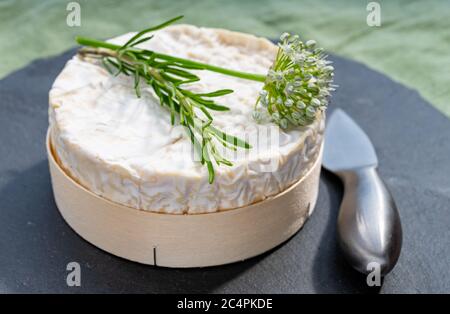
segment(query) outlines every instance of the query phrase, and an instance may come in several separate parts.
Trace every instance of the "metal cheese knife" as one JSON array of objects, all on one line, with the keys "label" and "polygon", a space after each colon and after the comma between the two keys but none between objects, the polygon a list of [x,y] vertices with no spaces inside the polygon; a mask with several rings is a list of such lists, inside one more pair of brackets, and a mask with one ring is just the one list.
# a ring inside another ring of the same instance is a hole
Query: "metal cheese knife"
[{"label": "metal cheese knife", "polygon": [[329,118],[325,133],[325,140],[323,158],[323,166],[328,170],[338,175],[344,184],[344,195],[337,220],[338,241],[347,260],[355,269],[363,273],[368,273],[378,266],[382,275],[387,274],[395,265],[399,257],[402,243],[402,230],[399,216],[395,202],[386,186],[378,175],[376,169],[378,162],[376,154],[371,141],[361,128],[341,109],[336,109]]}]

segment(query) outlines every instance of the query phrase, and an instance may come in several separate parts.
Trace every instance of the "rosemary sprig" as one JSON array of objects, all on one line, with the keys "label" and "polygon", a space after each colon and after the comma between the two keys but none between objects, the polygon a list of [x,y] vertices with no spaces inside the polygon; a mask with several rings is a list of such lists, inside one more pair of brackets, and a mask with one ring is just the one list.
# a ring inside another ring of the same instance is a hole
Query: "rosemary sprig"
[{"label": "rosemary sprig", "polygon": [[[79,43],[90,46],[80,49],[79,54],[83,58],[88,57],[101,59],[104,66],[111,74],[116,75],[122,74],[134,77],[134,87],[137,97],[141,97],[141,85],[142,81],[151,86],[153,90],[159,99],[161,105],[169,108],[172,126],[177,122],[185,127],[196,152],[199,156],[201,163],[207,167],[209,175],[209,182],[213,183],[215,175],[213,161],[217,165],[222,165],[232,166],[232,163],[221,155],[216,145],[220,144],[229,149],[235,150],[239,147],[247,149],[251,148],[250,144],[241,139],[223,132],[212,125],[213,117],[210,111],[225,111],[230,109],[212,99],[229,94],[234,90],[225,89],[202,93],[195,93],[182,87],[187,84],[199,81],[199,77],[190,71],[204,68],[204,66],[192,61],[167,56],[163,57],[155,52],[134,48],[138,44],[149,40],[153,37],[144,35],[166,26],[180,18],[179,17],[154,27],[152,27],[140,32],[134,36],[122,46],[105,46],[105,42],[99,45],[91,40],[77,39]],[[204,114],[199,115],[198,110]]]}]

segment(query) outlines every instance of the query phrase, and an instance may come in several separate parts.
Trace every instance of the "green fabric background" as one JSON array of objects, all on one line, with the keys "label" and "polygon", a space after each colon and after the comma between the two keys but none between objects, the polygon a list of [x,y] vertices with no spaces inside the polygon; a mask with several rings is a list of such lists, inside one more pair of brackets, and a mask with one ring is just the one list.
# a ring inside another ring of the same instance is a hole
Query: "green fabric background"
[{"label": "green fabric background", "polygon": [[450,117],[450,0],[437,1],[378,1],[381,5],[381,27],[369,27],[366,22],[367,13],[366,6],[369,1],[356,1],[242,0],[143,0],[129,1],[107,0],[77,0],[81,7],[81,27],[68,27],[66,21],[68,0],[0,0],[0,78],[38,58],[58,54],[75,45],[73,36],[82,35],[105,38],[133,30],[137,30],[181,14],[185,15],[184,22],[204,26],[221,27],[275,38],[284,31],[300,34],[305,39],[312,38],[329,51],[361,62],[420,92],[425,98]]}]

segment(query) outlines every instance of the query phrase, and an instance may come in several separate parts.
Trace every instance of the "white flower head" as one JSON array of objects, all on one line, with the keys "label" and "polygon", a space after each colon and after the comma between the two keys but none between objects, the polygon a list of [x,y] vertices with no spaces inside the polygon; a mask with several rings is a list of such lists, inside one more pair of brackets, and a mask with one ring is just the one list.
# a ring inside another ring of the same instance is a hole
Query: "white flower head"
[{"label": "white flower head", "polygon": [[299,100],[296,104],[296,106],[298,109],[302,109],[306,108],[306,105],[303,101]]},{"label": "white flower head", "polygon": [[268,79],[273,82],[282,82],[284,79],[284,75],[282,71],[275,71],[271,69],[268,73]]},{"label": "white flower head", "polygon": [[305,60],[305,55],[301,53],[297,53],[299,52],[295,53],[294,53],[292,57],[292,62],[293,62],[298,65],[301,65]]},{"label": "white flower head", "polygon": [[255,121],[259,123],[260,121],[261,123],[262,117],[262,113],[258,110],[254,110],[252,113],[252,117]]},{"label": "white flower head", "polygon": [[[316,43],[313,39],[303,43],[298,36],[285,33],[280,37],[278,53],[275,61],[270,70],[266,79],[264,89],[271,92],[267,98],[268,105],[267,107],[272,113],[270,119],[283,128],[287,128],[291,124],[295,126],[304,126],[315,120],[317,113],[325,109],[328,103],[327,99],[334,87],[332,84],[333,80],[334,69],[328,60],[326,55],[321,48],[316,48]],[[262,105],[266,102],[265,94],[260,94],[260,101]]]},{"label": "white flower head", "polygon": [[325,88],[323,88],[320,90],[318,95],[321,97],[326,97],[330,95],[330,92]]},{"label": "white flower head", "polygon": [[292,106],[294,103],[292,99],[290,98],[289,98],[284,102],[286,103],[284,103],[286,107],[292,107]]},{"label": "white flower head", "polygon": [[292,75],[296,72],[295,71],[293,68],[290,68],[285,71],[284,72],[285,76],[288,75]]},{"label": "white flower head", "polygon": [[312,89],[316,88],[316,84],[315,83],[310,81],[308,84],[308,88],[311,89]]},{"label": "white flower head", "polygon": [[280,47],[284,52],[287,55],[291,55],[294,51],[294,50],[291,44],[290,44],[284,43],[286,44],[281,44]]},{"label": "white flower head", "polygon": [[323,71],[329,73],[333,72],[334,71],[334,67],[330,65],[326,65],[328,66],[323,67]]},{"label": "white flower head", "polygon": [[284,93],[285,93],[287,97],[288,96],[292,95],[294,92],[294,83],[287,83],[285,88]]},{"label": "white flower head", "polygon": [[309,40],[306,42],[306,46],[309,48],[313,48],[316,44],[316,41],[314,40]]},{"label": "white flower head", "polygon": [[304,88],[299,88],[298,91],[300,94],[308,96],[307,95],[308,93],[306,89]]},{"label": "white flower head", "polygon": [[290,34],[286,32],[285,32],[280,36],[280,40],[283,41],[284,41],[290,37]]},{"label": "white flower head", "polygon": [[297,120],[301,118],[301,114],[299,112],[295,111],[293,112],[292,113],[292,117]]},{"label": "white flower head", "polygon": [[316,107],[319,107],[321,104],[320,100],[316,98],[312,98],[311,100],[311,104]]},{"label": "white flower head", "polygon": [[295,87],[299,87],[303,84],[303,80],[302,77],[298,76],[296,77],[295,78],[293,84]]},{"label": "white flower head", "polygon": [[260,102],[263,107],[268,107],[269,101],[268,97],[266,96],[267,97],[262,97],[260,98]]},{"label": "white flower head", "polygon": [[300,43],[300,39],[298,35],[292,35],[294,36],[290,36],[287,41],[289,41],[287,42],[293,45],[298,45]]},{"label": "white flower head", "polygon": [[274,112],[271,116],[271,117],[273,121],[278,122],[280,119],[279,113],[278,112]]}]

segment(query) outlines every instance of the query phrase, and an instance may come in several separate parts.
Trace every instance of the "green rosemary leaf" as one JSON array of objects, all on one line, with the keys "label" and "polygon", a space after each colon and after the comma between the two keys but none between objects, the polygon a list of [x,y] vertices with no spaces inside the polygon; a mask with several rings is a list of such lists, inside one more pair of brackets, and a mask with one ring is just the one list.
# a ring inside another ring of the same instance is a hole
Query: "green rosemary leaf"
[{"label": "green rosemary leaf", "polygon": [[217,111],[228,111],[229,109],[228,107],[221,105],[220,105],[216,103],[212,100],[202,98],[199,94],[192,93],[191,91],[183,89],[182,92],[184,94],[195,100],[197,102],[203,105],[209,109],[211,109]]},{"label": "green rosemary leaf", "polygon": [[136,41],[129,46],[132,47],[133,47],[141,43],[151,40],[154,36],[155,35],[150,35],[152,36],[145,37]]},{"label": "green rosemary leaf", "polygon": [[213,155],[214,159],[215,160],[217,165],[220,166],[220,164],[222,164],[228,166],[232,166],[233,164],[232,162],[226,159],[220,155],[218,153],[215,147],[211,147],[211,154]]},{"label": "green rosemary leaf", "polygon": [[200,81],[200,79],[198,78],[193,79],[195,78],[192,79],[184,80],[176,84],[178,86],[185,85],[183,84],[188,84]]},{"label": "green rosemary leaf", "polygon": [[112,75],[114,75],[115,72],[114,69],[117,69],[117,66],[109,60],[109,57],[106,57],[101,59],[104,66],[107,71]]},{"label": "green rosemary leaf", "polygon": [[118,59],[119,63],[118,61],[118,70],[115,74],[115,76],[117,76],[121,73],[123,73],[127,74],[128,73],[124,72],[124,66],[122,61],[121,63]]},{"label": "green rosemary leaf", "polygon": [[[117,62],[111,57],[104,57],[103,59],[102,57],[102,62],[105,66],[108,72],[114,76],[118,76],[122,71],[123,73],[123,66],[121,62]],[[112,70],[111,66],[117,70],[115,71]]]},{"label": "green rosemary leaf", "polygon": [[207,121],[202,125],[202,133],[206,132],[206,131],[210,125],[211,125],[213,120],[211,119]]},{"label": "green rosemary leaf", "polygon": [[227,142],[220,137],[215,134],[213,134],[216,139],[225,147],[228,149],[235,151],[237,150],[237,147]]},{"label": "green rosemary leaf", "polygon": [[171,73],[183,78],[190,79],[200,79],[198,76],[187,71],[170,67],[166,67],[164,70],[167,72]]},{"label": "green rosemary leaf", "polygon": [[[202,156],[202,147],[201,145],[195,136],[194,132],[193,131],[189,125],[186,128],[190,139],[194,149],[193,151],[195,156],[194,160],[203,160],[201,156]],[[203,162],[202,163],[203,165]]]},{"label": "green rosemary leaf", "polygon": [[122,63],[121,68],[121,72],[126,75],[128,76],[132,73],[134,73],[134,71],[133,67],[130,66],[124,63]]},{"label": "green rosemary leaf", "polygon": [[171,82],[176,84],[182,82],[182,80],[173,76],[168,73],[164,72],[161,72],[160,75],[164,78]]},{"label": "green rosemary leaf", "polygon": [[234,92],[233,90],[229,89],[221,89],[223,90],[218,90],[213,92],[205,93],[201,93],[197,94],[197,96],[212,97],[217,97],[226,95]]},{"label": "green rosemary leaf", "polygon": [[148,76],[148,65],[146,63],[142,63],[142,69],[143,75],[141,76],[145,77]]},{"label": "green rosemary leaf", "polygon": [[[163,100],[162,99],[162,93],[160,87],[153,81],[151,85],[152,85],[154,91],[160,100]],[[163,105],[163,102],[161,101],[161,105]]]},{"label": "green rosemary leaf", "polygon": [[175,116],[176,110],[175,112],[175,107],[172,97],[168,97],[168,101],[170,109],[171,117],[171,125],[174,125],[175,123]]},{"label": "green rosemary leaf", "polygon": [[214,168],[211,161],[206,161],[206,163],[208,171],[209,176],[208,179],[209,183],[212,184],[214,182],[215,176]]},{"label": "green rosemary leaf", "polygon": [[185,125],[185,114],[183,109],[181,109],[179,113],[180,117],[180,123],[181,125]]},{"label": "green rosemary leaf", "polygon": [[217,104],[213,102],[211,103],[202,103],[203,105],[209,109],[217,111],[229,111],[230,109],[231,108],[221,105]]},{"label": "green rosemary leaf", "polygon": [[162,93],[162,103],[168,104],[168,105],[170,112],[171,121],[171,125],[175,125],[175,117],[178,113],[180,109],[180,106],[173,100],[172,95],[163,95]]},{"label": "green rosemary leaf", "polygon": [[220,164],[226,165],[227,166],[231,166],[229,167],[233,166],[233,163],[230,161],[226,159],[222,158],[220,160]]},{"label": "green rosemary leaf", "polygon": [[249,149],[253,147],[248,143],[246,141],[242,140],[237,137],[227,134],[212,126],[211,125],[211,130],[216,137],[218,137],[224,141],[239,147]]},{"label": "green rosemary leaf", "polygon": [[140,69],[136,68],[134,74],[135,81],[134,82],[134,87],[136,94],[136,95],[139,99],[141,97],[140,84],[140,77],[139,70]]},{"label": "green rosemary leaf", "polygon": [[139,32],[135,35],[122,46],[122,50],[123,49],[131,45],[138,39],[142,36],[147,33],[161,29],[173,23],[182,18],[183,18],[183,16],[179,16],[177,17],[172,19],[153,27],[148,28],[143,30]]},{"label": "green rosemary leaf", "polygon": [[167,67],[167,66],[171,64],[170,62],[162,62],[154,61],[151,63],[148,64],[155,68],[159,69],[163,69]]},{"label": "green rosemary leaf", "polygon": [[213,118],[206,108],[202,105],[198,107],[200,108],[200,109],[205,115],[209,120],[210,121],[212,122]]},{"label": "green rosemary leaf", "polygon": [[172,92],[169,91],[166,96],[162,94],[161,101],[161,106],[165,105],[169,107],[170,112],[171,116],[171,124],[175,126],[175,117],[178,113],[179,117],[179,124],[182,125],[186,126],[186,122],[184,118],[184,113],[183,109],[181,105],[174,96]]}]

